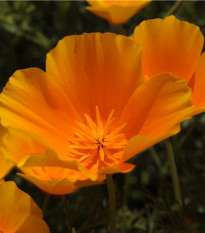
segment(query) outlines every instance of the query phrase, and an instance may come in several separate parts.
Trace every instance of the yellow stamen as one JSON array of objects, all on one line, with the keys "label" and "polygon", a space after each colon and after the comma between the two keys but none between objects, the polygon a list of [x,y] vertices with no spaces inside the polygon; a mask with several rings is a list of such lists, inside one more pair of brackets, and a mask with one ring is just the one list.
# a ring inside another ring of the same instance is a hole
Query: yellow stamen
[{"label": "yellow stamen", "polygon": [[127,140],[122,132],[125,127],[127,123],[117,126],[113,124],[114,120],[113,113],[114,115],[114,110],[112,110],[107,119],[102,119],[100,115],[99,109],[100,108],[96,107],[96,120],[91,119],[89,115],[85,114],[85,122],[76,122],[76,126],[77,127],[73,128],[74,132],[74,137],[69,139],[69,146],[68,157],[78,159],[86,168],[91,169],[95,167],[100,168],[109,164],[115,163],[120,160],[120,155],[124,148],[127,142]]}]

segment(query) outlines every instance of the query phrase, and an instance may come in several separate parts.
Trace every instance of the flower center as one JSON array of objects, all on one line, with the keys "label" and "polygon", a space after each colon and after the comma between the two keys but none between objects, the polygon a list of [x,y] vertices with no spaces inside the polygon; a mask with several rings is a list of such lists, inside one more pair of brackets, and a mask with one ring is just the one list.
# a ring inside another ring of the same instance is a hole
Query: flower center
[{"label": "flower center", "polygon": [[127,123],[120,125],[116,126],[114,123],[114,119],[113,115],[114,111],[113,109],[106,120],[101,120],[101,119],[98,107],[96,107],[96,120],[94,121],[85,113],[85,122],[76,122],[77,127],[73,128],[74,130],[74,137],[69,139],[69,143],[70,143],[68,155],[70,159],[77,159],[79,163],[88,169],[98,169],[109,166],[113,165],[119,161],[123,150],[127,142],[127,140],[122,132]]}]

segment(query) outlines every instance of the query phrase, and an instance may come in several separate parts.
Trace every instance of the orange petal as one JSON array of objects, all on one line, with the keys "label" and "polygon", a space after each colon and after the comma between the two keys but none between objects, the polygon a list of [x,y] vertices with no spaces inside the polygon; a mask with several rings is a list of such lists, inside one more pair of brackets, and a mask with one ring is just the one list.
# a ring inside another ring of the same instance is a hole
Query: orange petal
[{"label": "orange petal", "polygon": [[0,147],[1,153],[5,158],[12,161],[16,164],[23,158],[26,156],[31,154],[35,152],[43,155],[46,151],[48,147],[46,143],[41,137],[36,135],[31,132],[27,132],[27,131],[13,129],[9,127],[7,128],[3,128],[7,130],[7,131],[4,136],[4,137],[1,138],[1,143]]},{"label": "orange petal", "polygon": [[46,71],[64,90],[70,100],[81,115],[87,113],[91,118],[95,118],[95,107],[98,106],[102,115],[108,116],[113,109],[121,111],[124,106],[135,89],[137,87],[143,82],[141,71],[141,49],[132,38],[128,38],[123,36],[110,33],[100,34],[102,33],[93,33],[77,36],[72,36],[66,37],[58,43],[57,47],[50,51],[47,56]]},{"label": "orange petal", "polygon": [[15,162],[12,161],[6,157],[5,156],[4,150],[5,151],[4,145],[5,147],[3,139],[8,132],[8,130],[2,126],[0,124],[0,143],[1,141],[0,146],[0,179],[4,178],[11,170],[14,166],[15,168]]},{"label": "orange petal", "polygon": [[21,174],[19,173],[20,176],[29,181],[45,192],[50,194],[61,195],[68,194],[75,191],[80,187],[75,186],[74,182],[72,182],[65,178],[61,180],[55,180],[55,179],[48,181],[37,179],[36,177],[24,174]]},{"label": "orange petal", "polygon": [[0,156],[0,180],[3,178],[15,167],[15,163],[12,161],[7,159],[1,155]]},{"label": "orange petal", "polygon": [[127,163],[120,163],[117,165],[112,166],[108,167],[105,167],[100,170],[99,169],[98,176],[98,177],[102,177],[100,176],[110,174],[121,173],[126,173],[132,171],[135,167],[135,165]]},{"label": "orange petal", "polygon": [[5,179],[0,179],[0,184],[4,183],[5,181]]},{"label": "orange petal", "polygon": [[29,233],[27,232],[32,233],[49,233],[49,229],[46,223],[40,218],[34,215],[30,215],[25,221],[21,227],[15,232],[18,233]]},{"label": "orange petal", "polygon": [[[26,168],[28,169],[22,168],[21,170],[26,174],[20,174],[22,173],[17,174],[19,175],[32,183],[42,190],[47,193],[58,195],[61,195],[68,194],[77,190],[83,187],[100,184],[103,182],[103,179],[98,179],[97,181],[93,181],[89,179],[84,175],[82,173],[71,170],[58,167],[37,167],[35,168]],[[43,178],[43,175],[47,175],[45,176]]]},{"label": "orange petal", "polygon": [[65,153],[67,143],[67,139],[72,127],[73,119],[79,119],[76,113],[63,91],[54,80],[50,79],[41,69],[31,68],[30,69],[20,70],[14,73],[14,74],[9,80],[0,97],[0,111],[2,124],[5,126],[12,126],[12,127],[34,132],[38,135],[40,135],[45,138],[50,145],[58,152]]},{"label": "orange petal", "polygon": [[41,166],[54,167],[60,167],[74,170],[78,171],[80,166],[77,162],[76,160],[70,161],[66,160],[62,160],[56,153],[56,152],[51,149],[48,149],[45,154],[41,155],[36,153],[32,153],[32,155],[29,155],[22,158],[23,159],[19,161],[17,165],[19,168],[24,167],[37,167]]},{"label": "orange petal", "polygon": [[5,182],[1,184],[0,185],[0,225],[4,227],[6,227],[7,232],[16,232],[16,231],[24,222],[30,214],[33,214],[41,218],[42,218],[42,212],[38,207],[33,201],[29,195],[19,190],[14,182]]},{"label": "orange petal", "polygon": [[142,62],[143,72],[146,78],[150,78],[159,73],[167,72],[171,72],[176,76],[184,79],[189,81],[195,69],[203,47],[204,39],[199,27],[196,26],[187,22],[181,21],[177,19],[173,16],[170,16],[164,19],[157,19],[144,21],[140,25],[135,28],[134,34],[134,38],[138,44],[142,46]]},{"label": "orange petal", "polygon": [[181,79],[175,77],[171,74],[165,73],[156,76],[146,82],[138,88],[130,99],[127,105],[122,114],[121,118],[121,122],[126,122],[128,123],[125,129],[125,133],[128,139],[135,135],[145,136],[151,138],[155,139],[169,133],[170,128],[172,132],[174,126],[187,119],[190,117],[189,114],[194,105],[190,102],[191,90],[187,86],[185,81]]},{"label": "orange petal", "polygon": [[91,6],[86,7],[86,9],[90,11],[96,15],[102,18],[107,20],[109,23],[114,24],[119,24],[124,23],[143,8],[149,3],[152,1],[88,1]]},{"label": "orange petal", "polygon": [[119,6],[124,7],[133,6],[137,6],[141,4],[143,3],[141,2],[151,2],[151,0],[137,1],[139,0],[128,0],[124,1],[118,0],[108,0],[110,1],[104,0],[87,0],[88,3],[92,6],[99,6],[104,7]]},{"label": "orange petal", "polygon": [[180,130],[180,129],[179,125],[177,125],[172,128],[174,129],[169,129],[168,131],[157,138],[151,138],[144,136],[138,135],[131,138],[128,142],[122,155],[121,162],[126,161],[133,157],[133,156],[138,154],[146,149],[147,149],[157,143],[179,132]]},{"label": "orange petal", "polygon": [[106,179],[106,175],[109,174],[121,173],[125,173],[129,172],[135,168],[135,165],[127,163],[119,162],[118,164],[114,164],[110,166],[104,167],[100,169],[96,172],[93,172],[86,169],[83,169],[81,170],[82,172],[83,173],[93,181],[99,181],[99,182],[105,179]]},{"label": "orange petal", "polygon": [[193,115],[198,114],[205,111],[205,72],[205,54],[204,52],[201,56],[195,72],[192,78],[189,83],[189,85],[192,90],[192,94],[191,99],[195,106],[192,112]]}]

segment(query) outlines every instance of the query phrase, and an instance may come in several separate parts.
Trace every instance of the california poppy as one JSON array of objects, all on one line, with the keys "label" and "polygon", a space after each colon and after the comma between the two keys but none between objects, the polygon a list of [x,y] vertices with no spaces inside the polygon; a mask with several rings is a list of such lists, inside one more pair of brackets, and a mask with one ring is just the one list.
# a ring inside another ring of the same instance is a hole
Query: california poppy
[{"label": "california poppy", "polygon": [[205,53],[201,54],[203,48],[204,38],[199,27],[187,22],[178,20],[175,16],[170,16],[164,19],[156,19],[144,21],[138,26],[135,29],[134,34],[134,38],[137,43],[142,46],[142,70],[146,80],[152,78],[153,76],[163,72],[170,72],[176,76],[185,80],[190,88],[192,89],[191,101],[196,105],[192,111],[192,115],[205,111],[205,97],[204,93],[205,85]]},{"label": "california poppy", "polygon": [[112,1],[108,1],[104,0],[105,1],[97,0],[87,0],[87,1],[91,6],[86,7],[86,9],[90,11],[96,15],[102,18],[107,20],[109,23],[114,24],[119,24],[124,23],[148,4],[152,1],[150,0],[144,0],[120,1],[116,0]]},{"label": "california poppy", "polygon": [[41,210],[35,203],[29,195],[18,189],[15,183],[11,181],[8,182],[0,183],[0,233],[8,233],[12,232],[19,233],[37,233],[35,232],[42,233],[49,233],[49,229],[47,225],[43,220],[43,214]]},{"label": "california poppy", "polygon": [[[169,73],[160,74],[144,83],[141,68],[141,49],[133,39],[123,36],[110,33],[92,33],[78,36],[69,36],[60,41],[56,47],[48,53],[46,63],[46,72],[36,68],[16,71],[9,80],[0,96],[0,114],[2,125],[9,131],[2,136],[1,142],[4,153],[4,157],[15,162],[24,173],[24,177],[34,183],[45,191],[54,192],[62,181],[61,188],[57,193],[67,193],[71,191],[68,187],[64,188],[62,180],[73,185],[74,189],[104,180],[106,175],[118,172],[128,172],[133,169],[134,165],[124,162],[136,154],[165,138],[178,132],[180,122],[188,118],[193,104],[189,101],[191,93],[184,80],[175,77]],[[53,181],[56,187],[49,188]]]}]

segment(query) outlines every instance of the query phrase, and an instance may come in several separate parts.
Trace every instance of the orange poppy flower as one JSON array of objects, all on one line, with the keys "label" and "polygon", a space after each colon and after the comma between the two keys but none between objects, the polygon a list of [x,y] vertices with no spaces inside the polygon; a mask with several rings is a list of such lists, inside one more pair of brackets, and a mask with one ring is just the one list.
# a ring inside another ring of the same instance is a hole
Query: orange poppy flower
[{"label": "orange poppy flower", "polygon": [[179,79],[168,73],[158,75],[144,83],[141,68],[141,49],[133,39],[123,36],[110,33],[103,34],[97,33],[66,37],[58,43],[57,47],[48,53],[46,64],[46,72],[36,68],[32,68],[18,71],[13,74],[0,96],[0,114],[2,125],[7,128],[8,132],[2,136],[0,150],[2,150],[5,158],[15,162],[24,173],[23,177],[29,180],[45,191],[59,193],[68,192],[70,184],[74,190],[83,186],[95,184],[91,182],[102,182],[107,174],[119,172],[130,172],[135,166],[125,162],[131,157],[163,139],[179,132],[179,122],[188,118],[193,104],[189,101],[191,93],[184,80]]},{"label": "orange poppy flower", "polygon": [[124,23],[148,4],[152,1],[150,0],[144,0],[120,1],[116,0],[112,1],[103,0],[105,1],[97,0],[87,0],[87,1],[91,6],[86,7],[86,9],[90,11],[96,15],[102,18],[107,20],[109,23],[114,24],[119,24]]},{"label": "orange poppy flower", "polygon": [[205,86],[205,52],[201,56],[202,47],[203,49],[204,38],[198,27],[187,22],[178,20],[174,16],[170,16],[164,19],[157,19],[145,21],[135,28],[134,34],[134,38],[138,44],[142,46],[142,67],[144,75],[147,80],[160,73],[165,72],[170,72],[180,78],[185,79],[188,85],[192,90],[191,100],[196,105],[192,111],[192,115],[205,111],[205,96],[204,92]]},{"label": "orange poppy flower", "polygon": [[47,225],[43,220],[43,214],[41,210],[35,203],[29,195],[18,189],[14,182],[9,181],[4,183],[0,184],[0,233],[9,233],[13,232],[18,233],[37,233],[35,232],[42,233],[49,233],[49,229]]}]

